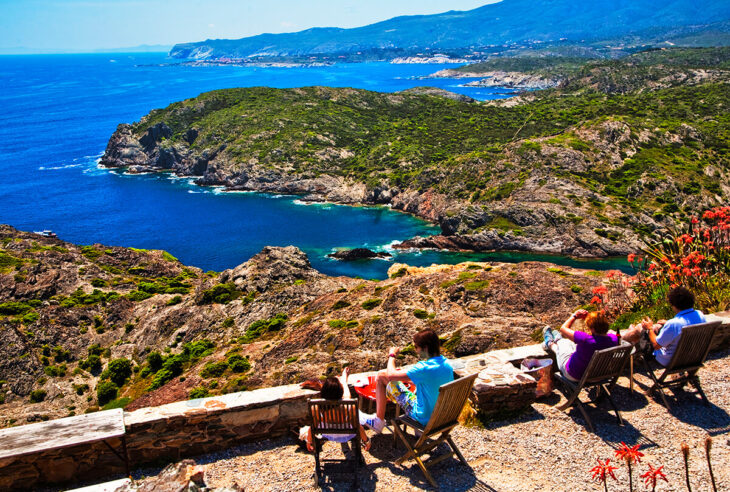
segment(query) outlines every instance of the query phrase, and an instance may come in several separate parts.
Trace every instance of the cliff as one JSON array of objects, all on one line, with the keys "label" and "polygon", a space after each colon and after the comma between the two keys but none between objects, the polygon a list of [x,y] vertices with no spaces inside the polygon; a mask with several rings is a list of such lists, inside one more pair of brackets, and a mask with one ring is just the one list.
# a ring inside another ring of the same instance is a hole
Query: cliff
[{"label": "cliff", "polygon": [[[474,263],[416,268],[393,264],[390,279],[382,282],[328,277],[312,269],[305,254],[296,248],[266,248],[246,263],[218,274],[184,266],[168,253],[98,245],[79,246],[0,225],[0,427],[115,407],[138,408],[198,397],[290,383],[339,372],[346,363],[356,372],[384,368],[384,353],[390,345],[408,346],[414,332],[432,326],[443,338],[446,355],[460,356],[530,343],[546,324],[558,324],[571,310],[590,301],[591,288],[602,281],[601,274],[540,263],[504,264]],[[403,363],[415,362],[414,350],[405,349]]]}]

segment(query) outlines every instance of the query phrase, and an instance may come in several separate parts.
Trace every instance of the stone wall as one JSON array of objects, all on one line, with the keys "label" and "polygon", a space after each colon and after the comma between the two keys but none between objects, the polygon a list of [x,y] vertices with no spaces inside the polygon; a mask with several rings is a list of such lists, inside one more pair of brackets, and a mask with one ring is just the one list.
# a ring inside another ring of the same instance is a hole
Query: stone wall
[{"label": "stone wall", "polygon": [[[87,444],[26,455],[18,457],[0,459],[0,490],[30,490],[40,483],[63,483],[82,478],[86,480],[97,479],[103,479],[111,475],[125,473],[125,464],[102,442],[96,442],[91,444]],[[109,444],[119,450],[121,439],[109,439]]]},{"label": "stone wall", "polygon": [[307,400],[314,392],[300,389],[298,385],[290,385],[175,403],[153,408],[146,408],[125,414],[128,454],[133,465],[163,461],[177,460],[185,457],[227,448],[242,442],[248,442],[283,435],[292,427],[304,425],[307,419]]}]

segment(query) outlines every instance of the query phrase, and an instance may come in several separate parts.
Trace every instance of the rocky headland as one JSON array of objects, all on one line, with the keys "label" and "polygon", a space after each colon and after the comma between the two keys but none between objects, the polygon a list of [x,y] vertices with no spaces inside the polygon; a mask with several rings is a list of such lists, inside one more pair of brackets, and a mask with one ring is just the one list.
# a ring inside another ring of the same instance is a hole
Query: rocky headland
[{"label": "rocky headland", "polygon": [[381,282],[323,275],[312,268],[305,254],[296,248],[266,248],[244,264],[218,274],[183,265],[168,253],[98,245],[81,246],[0,225],[0,426],[19,424],[118,406],[133,409],[191,398],[295,382],[341,371],[346,364],[355,372],[383,368],[383,353],[392,345],[405,346],[403,363],[415,362],[415,352],[408,346],[415,331],[431,326],[441,335],[446,355],[459,356],[533,342],[545,324],[559,324],[570,311],[590,301],[592,287],[602,282],[602,273],[533,262],[517,264],[473,263],[416,268],[398,264],[391,266],[389,279]]},{"label": "rocky headland", "polygon": [[711,206],[726,202],[730,193],[730,163],[727,157],[727,121],[715,118],[728,107],[729,50],[716,49],[640,53],[621,61],[598,62],[519,59],[489,63],[501,67],[523,67],[571,75],[558,89],[531,91],[529,97],[481,103],[437,89],[418,88],[395,94],[322,87],[291,89],[250,88],[215,91],[153,111],[136,123],[120,125],[109,141],[100,165],[132,173],[170,171],[180,176],[194,177],[200,186],[217,185],[232,190],[298,194],[308,201],[327,201],[345,204],[384,204],[440,225],[442,235],[406,241],[403,246],[479,251],[494,250],[534,251],[582,257],[606,257],[636,252],[643,244],[643,239]]},{"label": "rocky headland", "polygon": [[511,89],[534,90],[553,88],[559,86],[562,81],[560,78],[519,72],[493,71],[479,71],[475,72],[463,70],[446,69],[436,72],[427,78],[445,78],[468,79],[475,78],[480,80],[467,82],[463,85],[471,87],[501,87]]}]

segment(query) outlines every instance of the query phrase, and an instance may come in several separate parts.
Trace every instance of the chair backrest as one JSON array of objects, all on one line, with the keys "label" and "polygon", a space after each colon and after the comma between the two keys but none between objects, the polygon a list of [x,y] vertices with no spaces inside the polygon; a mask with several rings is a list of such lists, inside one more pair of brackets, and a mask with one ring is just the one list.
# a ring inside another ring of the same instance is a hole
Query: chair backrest
[{"label": "chair backrest", "polygon": [[581,385],[600,382],[614,377],[620,374],[630,357],[633,346],[627,342],[622,342],[617,346],[595,351],[584,373],[581,381]]},{"label": "chair backrest", "polygon": [[460,414],[472,390],[475,379],[478,377],[478,373],[460,378],[439,387],[439,394],[432,415],[424,431],[426,435],[433,430],[437,430],[457,422]]},{"label": "chair backrest", "polygon": [[686,326],[682,328],[678,343],[672,358],[666,368],[669,370],[680,370],[683,368],[695,368],[701,366],[704,362],[709,352],[717,328],[721,325],[721,321],[715,321]]},{"label": "chair backrest", "polygon": [[359,430],[358,407],[358,403],[356,399],[331,400],[321,399],[310,399],[308,403],[309,413],[312,419],[312,425],[311,427],[313,434],[357,434]]}]

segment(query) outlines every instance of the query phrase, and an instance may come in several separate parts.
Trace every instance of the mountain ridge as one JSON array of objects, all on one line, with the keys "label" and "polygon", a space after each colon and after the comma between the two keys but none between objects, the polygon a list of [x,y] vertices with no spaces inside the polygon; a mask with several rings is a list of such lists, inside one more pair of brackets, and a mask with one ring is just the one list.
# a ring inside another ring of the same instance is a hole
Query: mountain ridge
[{"label": "mountain ridge", "polygon": [[674,36],[681,35],[683,29],[696,30],[698,26],[719,26],[720,30],[727,29],[723,21],[730,20],[730,3],[713,0],[694,2],[687,0],[674,0],[664,3],[647,0],[636,2],[625,0],[591,2],[591,9],[580,7],[568,0],[542,0],[541,4],[524,0],[505,0],[466,11],[450,11],[439,14],[397,17],[365,26],[347,29],[334,27],[317,27],[293,33],[273,34],[267,33],[235,40],[220,39],[174,45],[169,55],[176,58],[211,59],[224,57],[237,58],[332,56],[345,56],[371,52],[391,58],[397,53],[404,54],[425,51],[453,50],[474,52],[487,47],[516,43],[526,43],[531,45],[564,41],[582,43],[613,39],[633,35],[646,39],[682,28]]}]

